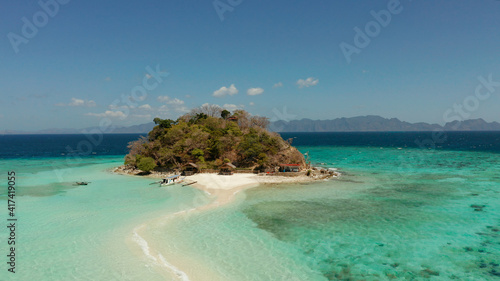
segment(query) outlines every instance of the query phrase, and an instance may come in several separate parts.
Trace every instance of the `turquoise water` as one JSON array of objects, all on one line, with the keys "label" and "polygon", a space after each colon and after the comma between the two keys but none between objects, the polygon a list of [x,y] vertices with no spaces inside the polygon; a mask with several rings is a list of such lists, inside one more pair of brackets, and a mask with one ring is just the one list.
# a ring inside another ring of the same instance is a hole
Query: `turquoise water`
[{"label": "turquoise water", "polygon": [[460,152],[408,149],[301,147],[302,152],[308,151],[312,159],[326,166],[342,168],[344,175],[338,180],[312,185],[269,189],[262,187],[247,192],[247,199],[240,210],[254,221],[258,227],[272,234],[276,239],[288,243],[302,253],[303,259],[310,268],[322,273],[326,280],[497,280],[500,276],[500,199],[500,155],[480,152]]},{"label": "turquoise water", "polygon": [[[14,170],[17,174],[16,185],[18,186],[16,200],[17,233],[16,250],[16,274],[7,273],[6,262],[2,261],[0,280],[165,280],[152,265],[146,262],[142,254],[136,254],[135,244],[129,242],[134,227],[152,217],[157,217],[167,212],[173,212],[181,210],[192,203],[194,198],[205,196],[195,189],[175,189],[167,190],[148,185],[153,180],[110,174],[109,169],[118,165],[122,162],[123,157],[102,157],[66,162],[65,158],[18,160],[0,160],[0,171]],[[0,199],[2,221],[7,219],[6,198],[4,194]],[[2,257],[7,250],[6,233],[2,230],[0,240]],[[82,179],[92,181],[88,186],[72,186],[74,182]],[[7,188],[3,183],[2,192]]]},{"label": "turquoise water", "polygon": [[[157,261],[152,260],[143,249],[148,249],[134,238],[134,230],[140,225],[145,225],[142,237],[151,250],[161,254],[170,263],[189,273],[189,280],[498,280],[500,272],[500,154],[493,153],[366,147],[299,146],[301,152],[308,152],[314,164],[338,168],[343,175],[339,179],[307,184],[261,186],[239,194],[233,204],[203,212],[193,212],[173,217],[174,213],[209,203],[213,198],[193,188],[160,188],[150,185],[151,179],[110,174],[109,169],[121,164],[123,158],[111,156],[88,158],[78,161],[61,158],[0,160],[0,171],[15,170],[18,176],[17,217],[17,274],[8,274],[4,261],[0,269],[0,280],[187,280],[181,274],[177,277]],[[2,230],[0,238],[1,254],[6,253],[6,235]],[[6,198],[4,194],[0,199],[2,218],[6,219]],[[73,186],[72,182],[84,179],[92,182],[87,186]],[[6,176],[2,183],[2,193],[6,186]]]}]

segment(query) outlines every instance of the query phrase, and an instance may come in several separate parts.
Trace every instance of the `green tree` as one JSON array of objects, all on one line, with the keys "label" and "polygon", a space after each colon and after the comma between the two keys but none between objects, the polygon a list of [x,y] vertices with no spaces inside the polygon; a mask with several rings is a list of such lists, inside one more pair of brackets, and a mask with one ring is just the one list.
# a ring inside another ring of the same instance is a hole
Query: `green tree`
[{"label": "green tree", "polygon": [[268,160],[267,154],[265,153],[259,153],[258,157],[256,158],[258,159],[257,163],[260,165],[265,165]]},{"label": "green tree", "polygon": [[192,117],[190,121],[191,124],[197,124],[201,121],[208,118],[208,115],[204,113],[198,113]]},{"label": "green tree", "polygon": [[230,111],[224,109],[221,113],[221,117],[224,119],[227,119],[230,115],[231,114]]},{"label": "green tree", "polygon": [[130,154],[127,154],[125,158],[124,164],[127,165],[134,165],[135,167],[136,163],[136,157]]},{"label": "green tree", "polygon": [[159,128],[167,129],[173,127],[171,126],[176,124],[176,121],[170,119],[166,119],[154,118],[153,122],[158,125],[161,127]]},{"label": "green tree", "polygon": [[191,151],[191,155],[197,158],[204,155],[204,154],[203,150],[199,149],[195,149]]},{"label": "green tree", "polygon": [[243,140],[239,143],[238,147],[239,155],[243,156],[242,161],[248,163],[256,161],[258,157],[261,153],[265,152],[265,146],[260,141],[258,133],[252,127],[248,134],[244,135]]},{"label": "green tree", "polygon": [[137,167],[141,170],[145,172],[149,172],[155,168],[157,166],[154,159],[150,157],[142,157],[138,160],[137,165]]}]

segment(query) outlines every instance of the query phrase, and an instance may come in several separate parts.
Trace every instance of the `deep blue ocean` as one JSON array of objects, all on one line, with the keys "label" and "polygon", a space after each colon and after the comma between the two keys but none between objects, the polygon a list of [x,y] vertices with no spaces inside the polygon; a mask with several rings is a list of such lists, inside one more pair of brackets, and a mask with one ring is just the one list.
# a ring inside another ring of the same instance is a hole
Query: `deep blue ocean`
[{"label": "deep blue ocean", "polygon": [[89,136],[77,134],[73,135],[6,135],[0,136],[0,158],[33,158],[46,157],[50,158],[57,157],[64,157],[76,154],[81,157],[124,155],[128,153],[127,146],[129,142],[139,139],[141,134],[107,134],[100,137],[95,135]]},{"label": "deep blue ocean", "polygon": [[[322,146],[345,147],[395,147],[466,151],[478,151],[500,153],[500,132],[445,132],[439,136],[431,132],[328,132],[326,133],[280,133],[284,139],[293,138],[293,146]],[[139,138],[141,134],[107,134],[100,137],[96,136],[74,135],[0,135],[0,158],[64,157],[74,154],[84,157],[122,155],[127,154],[127,144]]]}]

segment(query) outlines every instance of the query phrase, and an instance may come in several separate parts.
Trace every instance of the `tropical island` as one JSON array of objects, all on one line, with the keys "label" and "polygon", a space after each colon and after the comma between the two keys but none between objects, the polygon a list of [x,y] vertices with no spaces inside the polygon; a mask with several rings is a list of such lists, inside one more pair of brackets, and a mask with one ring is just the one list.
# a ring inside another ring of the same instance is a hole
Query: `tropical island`
[{"label": "tropical island", "polygon": [[147,136],[130,143],[128,147],[130,152],[125,156],[125,165],[114,169],[115,173],[167,179],[182,174],[189,177],[193,187],[201,190],[211,198],[209,203],[152,220],[135,227],[133,231],[133,242],[141,247],[147,244],[147,250],[143,250],[144,254],[153,260],[165,260],[164,266],[174,275],[188,281],[188,276],[194,280],[206,280],[206,272],[190,271],[189,266],[180,262],[170,263],[166,261],[177,261],[180,256],[167,252],[162,254],[152,249],[159,248],[151,241],[144,240],[148,227],[178,217],[186,216],[194,212],[201,212],[226,205],[232,201],[240,191],[265,184],[300,183],[338,176],[336,172],[328,170],[312,167],[301,152],[292,146],[292,140],[285,141],[279,134],[266,130],[270,120],[264,117],[254,116],[243,110],[229,111],[218,106],[206,104],[174,120],[155,118],[154,121],[156,125]]},{"label": "tropical island", "polygon": [[128,144],[129,152],[126,156],[124,166],[120,167],[120,171],[130,174],[149,175],[155,177],[161,177],[170,174],[182,174],[188,176],[198,173],[217,173],[222,175],[243,174],[257,174],[271,176],[304,177],[311,179],[325,178],[335,176],[335,172],[315,168],[310,165],[302,153],[292,146],[292,139],[284,140],[277,132],[270,132],[267,128],[269,121],[267,117],[254,116],[243,110],[237,110],[231,112],[216,105],[206,104],[180,116],[177,120],[154,118],[155,126],[146,136]]}]

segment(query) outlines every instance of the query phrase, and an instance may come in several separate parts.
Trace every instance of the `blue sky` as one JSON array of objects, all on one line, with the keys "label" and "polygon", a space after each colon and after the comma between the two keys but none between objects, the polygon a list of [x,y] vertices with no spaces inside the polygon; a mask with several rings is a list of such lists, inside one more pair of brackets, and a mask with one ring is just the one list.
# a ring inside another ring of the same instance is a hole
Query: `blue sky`
[{"label": "blue sky", "polygon": [[[443,124],[447,119],[482,118],[488,121],[499,121],[500,89],[500,41],[500,1],[492,0],[474,1],[326,1],[295,1],[227,0],[115,1],[41,0],[50,7],[45,11],[38,1],[5,1],[0,10],[0,55],[0,129],[33,130],[51,128],[79,128],[97,126],[105,118],[117,125],[147,124],[153,117],[176,118],[190,108],[207,103],[217,104],[232,109],[238,107],[273,119],[329,119],[373,114],[414,122],[422,121]],[[356,26],[371,40],[367,46],[355,45]],[[342,42],[358,49],[347,60],[340,46]],[[160,81],[148,73],[147,67],[161,70]],[[372,12],[382,15],[390,14],[390,20],[377,22]],[[131,97],[131,93],[145,88],[144,82],[148,89]],[[478,77],[491,81],[485,85]],[[32,24],[36,29],[35,33],[28,27]]]}]

